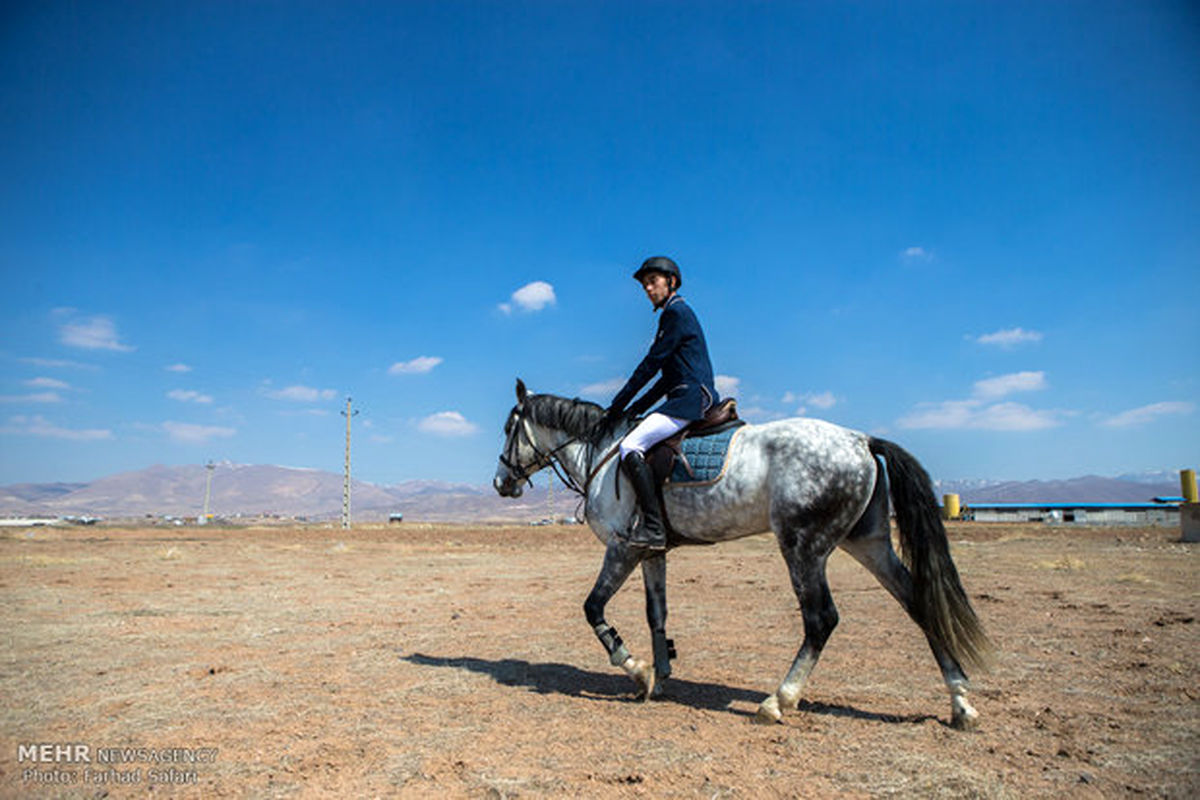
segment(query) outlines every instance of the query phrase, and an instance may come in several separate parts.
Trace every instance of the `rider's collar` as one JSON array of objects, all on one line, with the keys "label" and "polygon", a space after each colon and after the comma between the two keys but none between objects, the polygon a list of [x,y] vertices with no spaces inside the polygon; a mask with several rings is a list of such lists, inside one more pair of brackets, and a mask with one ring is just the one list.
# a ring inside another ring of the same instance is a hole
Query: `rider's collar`
[{"label": "rider's collar", "polygon": [[675,301],[678,300],[682,300],[682,296],[676,292],[672,292],[660,305],[655,306],[654,311],[656,312],[665,309]]}]

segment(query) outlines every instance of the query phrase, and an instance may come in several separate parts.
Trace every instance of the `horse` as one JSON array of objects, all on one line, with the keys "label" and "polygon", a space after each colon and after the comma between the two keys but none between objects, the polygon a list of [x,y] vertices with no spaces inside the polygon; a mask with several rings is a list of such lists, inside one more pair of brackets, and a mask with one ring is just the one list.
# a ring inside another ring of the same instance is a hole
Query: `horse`
[{"label": "horse", "polygon": [[[708,485],[663,487],[663,504],[672,528],[685,535],[685,543],[713,544],[773,530],[801,609],[804,633],[800,649],[780,685],[757,706],[755,721],[766,724],[780,722],[784,711],[796,711],[807,680],[839,619],[826,579],[826,560],[839,546],[872,573],[923,631],[951,696],[951,726],[963,730],[977,727],[979,715],[968,700],[968,679],[963,667],[986,668],[994,650],[966,595],[954,562],[928,474],[915,458],[895,443],[813,418],[802,417],[744,426],[731,442],[722,478]],[[518,378],[515,404],[504,425],[505,441],[492,484],[501,497],[519,497],[532,476],[547,466],[584,498],[585,521],[605,546],[603,565],[584,606],[585,617],[614,665],[635,680],[643,699],[657,697],[670,674],[674,648],[666,633],[666,552],[630,547],[624,537],[637,516],[635,496],[614,455],[621,438],[636,421],[624,418],[606,427],[603,408],[593,403],[546,394],[530,394]],[[604,608],[639,563],[642,567],[654,662],[635,659],[604,615]],[[889,517],[889,492],[899,531],[902,561],[893,550]]]}]

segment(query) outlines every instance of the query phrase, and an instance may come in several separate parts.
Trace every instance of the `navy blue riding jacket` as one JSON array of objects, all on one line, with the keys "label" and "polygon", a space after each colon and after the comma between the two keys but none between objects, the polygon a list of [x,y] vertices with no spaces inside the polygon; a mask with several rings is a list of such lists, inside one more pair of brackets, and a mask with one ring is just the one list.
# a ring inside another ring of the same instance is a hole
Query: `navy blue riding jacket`
[{"label": "navy blue riding jacket", "polygon": [[715,388],[713,371],[704,335],[696,315],[680,295],[672,295],[662,308],[656,337],[648,353],[635,370],[629,380],[614,398],[612,406],[621,411],[644,385],[661,370],[661,378],[628,410],[635,415],[641,414],[664,395],[667,399],[656,411],[676,418],[694,421],[701,419],[719,398]]}]

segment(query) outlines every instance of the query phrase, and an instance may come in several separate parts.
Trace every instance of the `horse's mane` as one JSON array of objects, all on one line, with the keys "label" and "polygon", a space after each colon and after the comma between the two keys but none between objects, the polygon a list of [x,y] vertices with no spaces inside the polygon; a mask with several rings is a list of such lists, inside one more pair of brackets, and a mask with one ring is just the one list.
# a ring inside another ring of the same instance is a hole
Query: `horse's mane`
[{"label": "horse's mane", "polygon": [[533,422],[553,429],[560,430],[580,439],[591,440],[597,429],[598,424],[604,416],[604,409],[598,404],[576,398],[571,399],[545,394],[529,395],[525,401],[525,405]]}]

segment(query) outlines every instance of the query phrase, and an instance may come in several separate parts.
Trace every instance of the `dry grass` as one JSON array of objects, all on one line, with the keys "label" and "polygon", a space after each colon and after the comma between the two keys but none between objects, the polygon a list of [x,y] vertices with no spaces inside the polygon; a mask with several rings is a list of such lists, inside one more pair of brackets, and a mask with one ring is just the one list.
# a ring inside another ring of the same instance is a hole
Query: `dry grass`
[{"label": "dry grass", "polygon": [[[971,696],[984,718],[980,732],[962,735],[945,726],[949,704],[925,644],[899,607],[851,558],[836,553],[828,570],[842,621],[804,695],[803,710],[766,729],[748,722],[760,698],[781,678],[798,646],[801,628],[783,564],[770,537],[672,554],[669,570],[672,634],[680,652],[667,701],[637,704],[632,685],[612,668],[582,619],[581,605],[599,566],[600,547],[580,528],[470,529],[408,525],[349,531],[330,529],[62,531],[0,537],[0,591],[10,622],[0,639],[0,692],[6,699],[0,741],[0,796],[54,797],[56,790],[22,783],[16,745],[27,742],[86,742],[95,746],[218,747],[219,759],[198,769],[198,785],[165,792],[195,796],[830,796],[1196,796],[1200,716],[1193,675],[1200,635],[1196,545],[1179,545],[1164,531],[1114,532],[952,527],[956,559],[971,598],[1001,651],[997,672],[979,680]],[[608,616],[637,655],[649,654],[638,576],[611,603]]]}]

